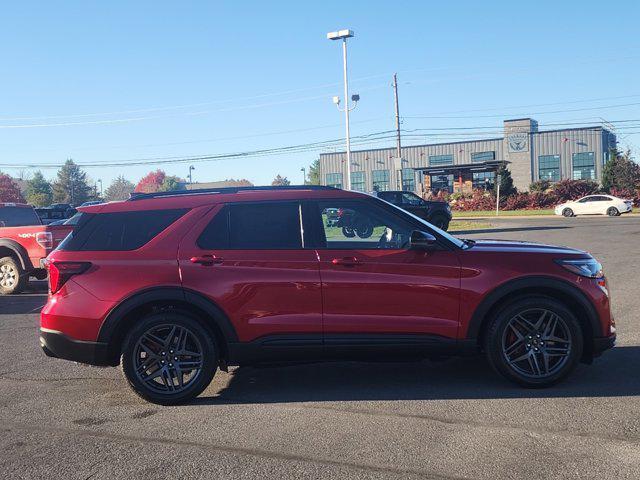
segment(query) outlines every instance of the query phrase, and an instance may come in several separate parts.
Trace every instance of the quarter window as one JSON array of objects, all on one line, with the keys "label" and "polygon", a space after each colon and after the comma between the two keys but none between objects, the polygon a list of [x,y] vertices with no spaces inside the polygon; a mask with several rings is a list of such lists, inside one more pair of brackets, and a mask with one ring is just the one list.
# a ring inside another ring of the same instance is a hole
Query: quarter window
[{"label": "quarter window", "polygon": [[555,182],[560,180],[560,155],[543,155],[538,157],[539,169],[539,180],[547,180]]},{"label": "quarter window", "polygon": [[572,161],[573,169],[573,180],[584,179],[588,179],[595,180],[595,157],[593,152],[583,152],[581,153],[574,153]]},{"label": "quarter window", "polygon": [[389,190],[389,170],[372,170],[373,191],[384,191]]},{"label": "quarter window", "polygon": [[197,242],[199,247],[205,249],[267,250],[284,249],[302,249],[302,242],[300,222],[300,209],[298,203],[265,203],[263,204],[239,204],[227,206],[216,215],[202,233]]}]

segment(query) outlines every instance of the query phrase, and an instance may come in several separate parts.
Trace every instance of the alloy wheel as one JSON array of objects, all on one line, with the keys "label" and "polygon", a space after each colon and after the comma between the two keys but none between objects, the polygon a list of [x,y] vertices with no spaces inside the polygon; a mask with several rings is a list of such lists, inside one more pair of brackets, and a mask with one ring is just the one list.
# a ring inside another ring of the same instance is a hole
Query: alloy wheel
[{"label": "alloy wheel", "polygon": [[3,264],[0,268],[0,286],[4,288],[10,289],[14,287],[18,280],[18,273],[16,269],[13,265],[9,264]]},{"label": "alloy wheel", "polygon": [[539,379],[551,376],[560,370],[566,363],[570,357],[572,346],[572,337],[568,326],[563,318],[550,310],[539,308],[524,310],[517,314],[508,321],[502,336],[502,353],[509,366],[517,373],[526,377]]},{"label": "alloy wheel", "polygon": [[203,348],[201,342],[191,330],[181,325],[168,324],[154,326],[141,335],[133,349],[135,376],[147,387],[157,393],[164,394],[172,394],[179,393],[190,387],[202,373],[203,363]]}]

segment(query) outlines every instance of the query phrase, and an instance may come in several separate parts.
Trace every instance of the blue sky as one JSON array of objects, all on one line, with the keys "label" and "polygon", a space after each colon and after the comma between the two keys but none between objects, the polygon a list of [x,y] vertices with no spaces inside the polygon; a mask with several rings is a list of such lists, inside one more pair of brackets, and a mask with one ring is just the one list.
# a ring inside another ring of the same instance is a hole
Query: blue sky
[{"label": "blue sky", "polygon": [[[352,114],[352,136],[394,129],[391,75],[398,71],[403,129],[414,130],[404,143],[432,143],[473,137],[498,136],[504,118],[531,115],[546,129],[564,123],[593,125],[601,117],[611,121],[636,120],[616,124],[621,147],[640,149],[640,38],[637,34],[640,5],[637,1],[495,2],[342,2],[156,2],[26,2],[4,3],[0,37],[0,165],[60,164],[69,157],[82,164],[207,155],[266,149],[342,138],[343,118],[330,99],[342,92],[342,59],[339,44],[326,40],[326,31],[351,27],[357,36],[349,42],[351,90],[361,94],[361,102]],[[301,184],[301,169],[318,157],[318,150],[293,153],[193,163],[196,182],[245,177],[257,184],[267,184],[279,173]],[[86,168],[92,179],[102,179],[104,187],[121,172],[134,182],[158,165]],[[160,166],[169,174],[187,177],[189,164],[171,160]],[[0,166],[2,172],[27,175],[34,169]],[[370,147],[394,146],[390,137],[370,143]],[[42,169],[46,177],[53,178],[56,169]],[[460,127],[476,128],[460,135]]]}]

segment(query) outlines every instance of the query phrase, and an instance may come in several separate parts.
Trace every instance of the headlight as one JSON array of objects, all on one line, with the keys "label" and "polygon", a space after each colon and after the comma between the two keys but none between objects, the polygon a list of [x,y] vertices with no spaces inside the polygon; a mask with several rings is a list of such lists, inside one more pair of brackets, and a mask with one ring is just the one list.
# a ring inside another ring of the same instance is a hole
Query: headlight
[{"label": "headlight", "polygon": [[567,270],[581,276],[591,278],[602,278],[604,275],[602,269],[602,265],[593,258],[587,258],[583,259],[560,259],[555,261],[557,263]]}]

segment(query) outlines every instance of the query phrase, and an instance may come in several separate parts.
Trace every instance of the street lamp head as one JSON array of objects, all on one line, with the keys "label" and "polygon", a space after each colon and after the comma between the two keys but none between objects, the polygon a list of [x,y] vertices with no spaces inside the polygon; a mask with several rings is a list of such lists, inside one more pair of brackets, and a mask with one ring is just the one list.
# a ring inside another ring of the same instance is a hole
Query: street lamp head
[{"label": "street lamp head", "polygon": [[354,94],[351,96],[351,100],[354,102],[358,102],[360,99],[360,98],[359,94]]},{"label": "street lamp head", "polygon": [[327,39],[332,40],[339,40],[349,38],[354,36],[354,32],[353,31],[348,29],[343,29],[345,30],[341,30],[327,33]]},{"label": "street lamp head", "polygon": [[333,96],[333,102],[335,105],[339,105],[341,101],[339,96]]}]

